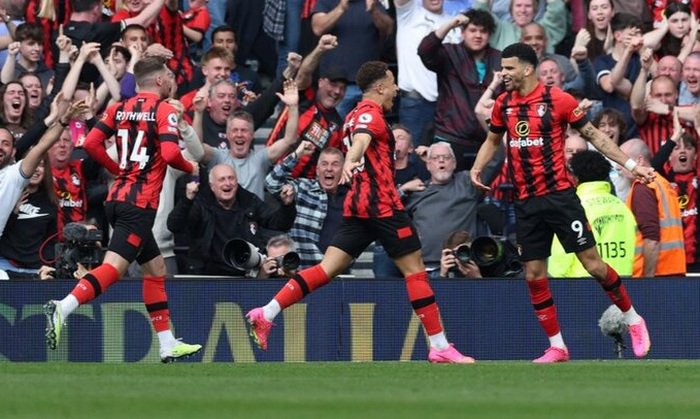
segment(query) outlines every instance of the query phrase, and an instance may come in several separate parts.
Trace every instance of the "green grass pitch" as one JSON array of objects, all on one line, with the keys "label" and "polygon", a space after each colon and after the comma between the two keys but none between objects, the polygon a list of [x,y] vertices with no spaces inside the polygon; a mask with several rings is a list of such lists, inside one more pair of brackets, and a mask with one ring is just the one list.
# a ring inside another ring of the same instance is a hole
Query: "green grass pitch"
[{"label": "green grass pitch", "polygon": [[408,418],[700,418],[700,361],[578,361],[555,365],[536,365],[526,362],[495,361],[466,365],[431,365],[426,362],[316,363],[201,364],[197,363],[177,363],[169,365],[136,364],[40,363],[0,363],[0,418],[211,418],[379,418],[383,419]]}]

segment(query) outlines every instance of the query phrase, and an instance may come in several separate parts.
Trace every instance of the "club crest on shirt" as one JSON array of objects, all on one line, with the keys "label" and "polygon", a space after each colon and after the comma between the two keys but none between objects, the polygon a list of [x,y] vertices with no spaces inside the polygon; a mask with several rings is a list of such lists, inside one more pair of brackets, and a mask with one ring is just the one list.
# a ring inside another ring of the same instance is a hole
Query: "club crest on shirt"
[{"label": "club crest on shirt", "polygon": [[548,109],[548,105],[545,103],[540,103],[536,105],[536,112],[539,117],[543,117],[547,111]]},{"label": "club crest on shirt", "polygon": [[572,112],[572,114],[576,117],[578,117],[584,114],[583,110],[579,107],[577,106]]},{"label": "club crest on shirt", "polygon": [[72,174],[71,175],[71,180],[74,186],[80,186],[80,179],[78,175],[74,173]]}]

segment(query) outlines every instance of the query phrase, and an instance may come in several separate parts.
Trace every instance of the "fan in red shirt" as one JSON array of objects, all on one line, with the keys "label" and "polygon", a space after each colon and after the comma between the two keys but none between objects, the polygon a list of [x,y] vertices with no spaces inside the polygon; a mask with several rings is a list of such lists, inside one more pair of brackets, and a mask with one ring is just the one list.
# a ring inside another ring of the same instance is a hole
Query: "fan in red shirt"
[{"label": "fan in red shirt", "polygon": [[[147,32],[152,42],[161,44],[174,54],[168,61],[167,65],[175,74],[178,86],[187,86],[192,79],[194,72],[194,66],[189,57],[188,44],[183,31],[184,21],[178,9],[177,1],[167,0],[158,15],[156,20],[146,27]],[[119,22],[139,15],[149,3],[143,1],[135,0],[126,3],[126,8],[116,12],[111,18],[111,22]]]},{"label": "fan in red shirt", "polygon": [[[140,94],[109,107],[100,121],[87,135],[84,146],[89,155],[116,176],[105,205],[105,212],[113,231],[102,265],[85,274],[74,289],[62,300],[51,300],[44,306],[48,324],[46,333],[48,348],[55,349],[59,343],[61,330],[66,317],[81,305],[95,299],[126,272],[130,263],[136,259],[144,272],[143,299],[160,343],[160,357],[163,362],[171,362],[179,358],[192,355],[201,350],[201,345],[192,345],[176,340],[170,328],[168,302],[164,286],[165,264],[152,232],[160,192],[167,165],[186,172],[196,172],[198,165],[193,165],[182,157],[178,144],[179,139],[178,122],[182,115],[166,100],[174,93],[176,77],[159,57],[144,57],[133,68]],[[111,160],[106,151],[104,141],[115,135],[118,162]]]},{"label": "fan in red shirt", "polygon": [[303,270],[292,277],[266,306],[251,310],[247,315],[251,328],[251,335],[260,348],[265,351],[273,319],[284,309],[296,303],[346,269],[372,241],[378,240],[405,276],[409,299],[414,310],[421,320],[430,341],[429,361],[436,363],[473,363],[474,359],[461,354],[447,341],[440,322],[439,310],[423,264],[420,241],[409,217],[401,204],[394,180],[394,137],[382,113],[391,109],[398,90],[394,76],[384,62],[371,61],[362,65],[358,71],[356,81],[363,94],[363,100],[347,116],[344,129],[347,140],[352,143],[345,162],[341,183],[351,182],[351,191],[346,195],[343,221],[333,238],[320,264]]},{"label": "fan in red shirt", "polygon": [[525,266],[527,284],[538,321],[549,337],[550,346],[543,355],[532,362],[539,363],[565,362],[569,360],[569,353],[561,334],[554,303],[547,281],[547,263],[554,233],[568,252],[574,252],[588,272],[600,283],[612,301],[623,313],[623,318],[629,329],[635,356],[645,357],[650,347],[649,335],[643,318],[637,314],[617,273],[598,254],[589,224],[568,176],[564,160],[564,134],[569,124],[606,156],[634,173],[636,177],[645,182],[653,181],[655,175],[653,169],[639,166],[619,149],[606,135],[599,131],[589,122],[573,97],[554,87],[544,87],[536,77],[537,55],[531,47],[522,43],[514,43],[502,51],[502,74],[506,91],[499,96],[494,104],[489,135],[480,149],[470,174],[473,184],[483,189],[489,189],[481,180],[481,172],[502,144],[503,134],[507,132],[506,149],[510,176],[515,192],[516,232],[520,257]]}]

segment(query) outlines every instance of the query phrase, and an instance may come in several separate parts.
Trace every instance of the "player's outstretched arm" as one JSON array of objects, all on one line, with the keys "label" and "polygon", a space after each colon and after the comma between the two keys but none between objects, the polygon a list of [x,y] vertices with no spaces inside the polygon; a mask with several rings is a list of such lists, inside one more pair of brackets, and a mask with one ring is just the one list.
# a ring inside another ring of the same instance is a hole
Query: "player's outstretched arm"
[{"label": "player's outstretched arm", "polygon": [[653,168],[640,166],[632,159],[628,156],[606,135],[600,131],[589,122],[577,129],[581,135],[593,144],[595,148],[604,155],[630,171],[634,174],[636,178],[645,183],[653,181],[655,177],[655,172]]},{"label": "player's outstretched arm", "polygon": [[503,133],[496,133],[489,130],[486,140],[481,146],[477,154],[477,156],[470,172],[470,177],[473,185],[479,189],[489,191],[490,187],[484,184],[485,180],[482,179],[482,173],[487,164],[493,159],[496,153],[502,145],[502,141]]}]

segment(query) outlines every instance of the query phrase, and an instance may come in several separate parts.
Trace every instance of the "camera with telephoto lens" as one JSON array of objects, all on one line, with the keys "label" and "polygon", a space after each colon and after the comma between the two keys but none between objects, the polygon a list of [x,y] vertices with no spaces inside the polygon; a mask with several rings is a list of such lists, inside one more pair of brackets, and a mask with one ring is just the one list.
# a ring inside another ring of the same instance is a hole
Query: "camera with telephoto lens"
[{"label": "camera with telephoto lens", "polygon": [[78,262],[87,268],[101,263],[104,255],[104,250],[101,246],[102,234],[101,230],[93,228],[91,229],[82,224],[73,222],[65,225],[63,229],[64,242],[56,244],[55,251],[56,257],[54,266],[56,270],[54,274],[54,278],[73,278],[73,274],[78,268]]},{"label": "camera with telephoto lens", "polygon": [[[461,244],[451,251],[461,265],[467,265],[472,259],[472,252],[470,246],[467,244]],[[459,273],[459,269],[457,265],[449,269],[455,273]]]},{"label": "camera with telephoto lens", "polygon": [[[453,252],[460,264],[465,265],[472,260],[479,268],[483,277],[514,276],[521,272],[521,267],[517,260],[516,252],[510,247],[512,247],[505,239],[496,237],[486,236],[481,236],[476,238],[472,241],[471,245],[463,244],[456,247]],[[454,272],[459,272],[457,267],[450,269]]]},{"label": "camera with telephoto lens", "polygon": [[[222,251],[222,257],[224,262],[235,269],[246,272],[252,269],[256,269],[260,268],[267,258],[265,255],[261,254],[256,246],[242,239],[231,239],[225,245]],[[298,253],[292,251],[275,258],[277,266],[282,268],[288,272],[295,270],[300,266],[301,261]]]}]

